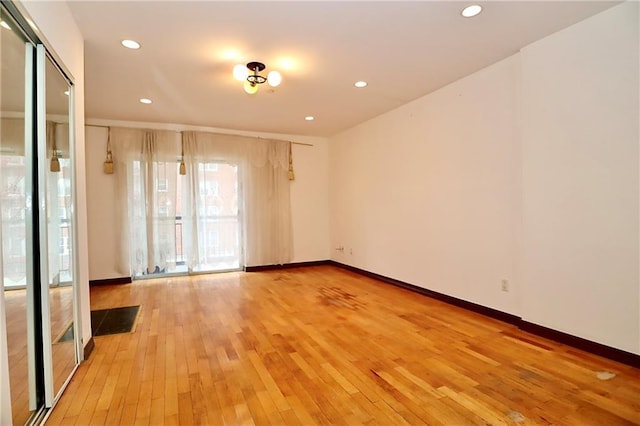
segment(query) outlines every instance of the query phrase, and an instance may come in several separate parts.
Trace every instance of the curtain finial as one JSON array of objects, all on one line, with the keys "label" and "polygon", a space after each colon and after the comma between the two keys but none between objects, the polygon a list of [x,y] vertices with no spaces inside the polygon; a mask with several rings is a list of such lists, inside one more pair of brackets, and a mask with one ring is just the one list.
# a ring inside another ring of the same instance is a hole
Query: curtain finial
[{"label": "curtain finial", "polygon": [[292,144],[293,143],[289,142],[289,160],[288,177],[290,181],[296,180],[295,179],[295,175],[293,167],[292,152]]},{"label": "curtain finial", "polygon": [[182,175],[186,175],[186,166],[184,160],[184,136],[181,141],[181,156],[179,168],[179,174]]},{"label": "curtain finial", "polygon": [[110,126],[108,129],[107,148],[106,159],[103,166],[103,170],[105,174],[113,174],[114,172],[114,165],[112,155],[110,139]]}]

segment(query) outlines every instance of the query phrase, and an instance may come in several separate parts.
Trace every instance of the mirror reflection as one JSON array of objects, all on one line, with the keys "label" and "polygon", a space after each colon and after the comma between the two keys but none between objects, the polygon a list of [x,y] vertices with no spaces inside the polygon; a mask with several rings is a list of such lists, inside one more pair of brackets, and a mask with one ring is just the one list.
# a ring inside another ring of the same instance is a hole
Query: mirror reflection
[{"label": "mirror reflection", "polygon": [[0,8],[0,18],[5,24],[0,29],[1,72],[0,77],[0,213],[2,236],[2,281],[5,301],[7,328],[7,340],[9,359],[9,382],[11,395],[13,424],[18,425],[26,423],[36,407],[35,397],[31,396],[32,402],[30,407],[30,392],[34,392],[33,383],[29,376],[28,327],[33,325],[27,321],[27,266],[31,261],[31,254],[26,245],[27,225],[25,204],[27,189],[26,184],[27,164],[25,157],[25,105],[26,43],[9,18]]},{"label": "mirror reflection", "polygon": [[71,89],[67,81],[52,62],[47,57],[46,70],[46,157],[47,227],[49,300],[51,328],[54,394],[57,395],[76,365],[75,337],[73,293],[74,270],[73,259],[73,244],[71,220],[72,184],[71,155],[69,133],[69,94]]}]

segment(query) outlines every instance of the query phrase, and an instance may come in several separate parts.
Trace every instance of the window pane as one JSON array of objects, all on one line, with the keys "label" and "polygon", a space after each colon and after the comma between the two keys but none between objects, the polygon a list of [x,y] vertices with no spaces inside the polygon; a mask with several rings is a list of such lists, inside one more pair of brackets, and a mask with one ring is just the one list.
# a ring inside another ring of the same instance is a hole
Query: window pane
[{"label": "window pane", "polygon": [[205,163],[198,166],[199,191],[197,203],[198,207],[198,234],[200,239],[198,243],[200,259],[198,264],[194,269],[198,271],[211,271],[237,269],[241,268],[240,223],[238,204],[238,166],[222,163]]}]

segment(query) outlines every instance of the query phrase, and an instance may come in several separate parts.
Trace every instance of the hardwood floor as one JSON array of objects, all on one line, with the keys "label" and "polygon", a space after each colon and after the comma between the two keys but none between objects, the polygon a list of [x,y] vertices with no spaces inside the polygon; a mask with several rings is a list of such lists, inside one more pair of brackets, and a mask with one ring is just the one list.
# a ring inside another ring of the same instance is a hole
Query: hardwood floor
[{"label": "hardwood floor", "polygon": [[[430,424],[435,425],[514,424],[605,425],[640,424],[640,370],[530,335],[512,326],[331,266],[322,266],[278,271],[226,274],[139,281],[126,285],[91,288],[92,309],[141,305],[135,332],[95,338],[96,347],[89,360],[82,364],[51,416],[47,424],[152,424],[385,424]],[[605,381],[596,376],[605,371],[616,375]]]},{"label": "hardwood floor", "polygon": [[[19,289],[4,291],[7,323],[7,337],[9,360],[9,377],[12,400],[12,412],[14,425],[21,425],[26,423],[32,413],[29,407],[29,390],[27,344],[27,323],[26,290]],[[76,363],[75,349],[73,341],[58,341],[58,339],[69,326],[73,316],[73,291],[70,285],[50,288],[50,314],[51,324],[54,391],[58,392],[73,370]]]},{"label": "hardwood floor", "polygon": [[29,407],[29,393],[27,346],[27,335],[26,290],[13,290],[4,292],[7,323],[7,337],[9,361],[9,377],[12,400],[12,413],[15,424],[24,424],[28,419],[31,414]]}]

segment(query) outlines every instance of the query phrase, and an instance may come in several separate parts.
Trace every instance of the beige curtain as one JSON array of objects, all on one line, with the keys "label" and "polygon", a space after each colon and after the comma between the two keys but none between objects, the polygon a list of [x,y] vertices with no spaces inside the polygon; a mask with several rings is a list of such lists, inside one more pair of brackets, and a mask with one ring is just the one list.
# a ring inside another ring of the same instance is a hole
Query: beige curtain
[{"label": "beige curtain", "polygon": [[176,132],[141,129],[111,128],[110,133],[115,171],[118,181],[118,209],[120,213],[118,229],[121,241],[119,267],[121,273],[131,273],[134,277],[155,273],[170,272],[175,268],[176,258],[176,238],[175,234],[177,195],[177,161],[179,154],[179,136]]},{"label": "beige curtain", "polygon": [[288,167],[289,143],[285,141],[269,140],[260,140],[247,146],[247,160],[243,175],[245,183],[245,201],[246,265],[250,266],[287,263],[291,260],[292,252],[291,212],[290,203],[290,183],[288,177]]},{"label": "beige curtain", "polygon": [[292,251],[291,212],[288,174],[289,142],[241,136],[200,132],[182,132],[189,188],[185,218],[185,235],[190,235],[187,251],[188,263],[193,266],[199,262],[201,246],[199,239],[203,237],[198,225],[202,223],[199,217],[201,211],[198,207],[199,184],[198,179],[198,164],[217,161],[238,164],[240,171],[243,204],[241,203],[244,231],[245,265],[252,266],[288,263],[291,259]]}]

